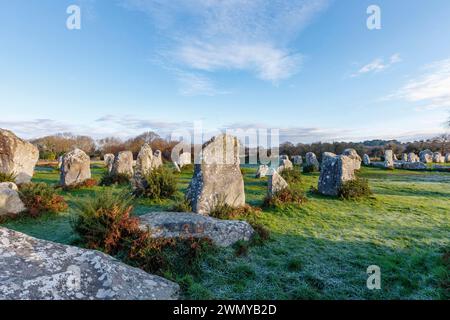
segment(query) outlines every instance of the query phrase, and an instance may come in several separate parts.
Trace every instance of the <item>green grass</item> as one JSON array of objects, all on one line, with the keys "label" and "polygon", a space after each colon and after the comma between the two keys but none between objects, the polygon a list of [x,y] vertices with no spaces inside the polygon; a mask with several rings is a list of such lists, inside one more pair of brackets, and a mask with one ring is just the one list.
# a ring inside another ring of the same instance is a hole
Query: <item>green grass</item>
[{"label": "green grass", "polygon": [[[265,210],[257,220],[271,230],[271,240],[260,246],[250,246],[247,255],[236,256],[234,248],[224,249],[206,259],[201,277],[190,279],[183,284],[185,297],[193,299],[425,299],[446,299],[440,286],[449,276],[450,271],[442,262],[443,251],[450,247],[450,173],[445,173],[398,170],[392,171],[363,167],[359,175],[368,179],[374,195],[368,199],[357,201],[345,201],[309,193],[310,186],[317,186],[318,173],[303,174],[300,186],[306,193],[309,201],[301,206],[287,205],[281,208]],[[45,215],[37,220],[26,218],[5,223],[4,226],[41,238],[63,243],[71,243],[74,238],[69,222],[76,202],[81,198],[94,196],[101,187],[62,192],[69,204],[68,212],[58,215]],[[243,166],[247,202],[253,206],[261,206],[266,192],[266,179],[254,179],[256,167]],[[165,210],[172,206],[175,200],[154,201],[143,199],[136,199],[134,213],[140,215],[152,211]],[[366,287],[366,268],[374,264],[381,267],[382,290],[369,291]],[[58,171],[39,170],[34,177],[35,182],[58,183]],[[179,173],[179,191],[177,196],[181,197],[191,178],[192,172]],[[93,169],[94,178],[99,178],[105,169],[97,167]]]}]

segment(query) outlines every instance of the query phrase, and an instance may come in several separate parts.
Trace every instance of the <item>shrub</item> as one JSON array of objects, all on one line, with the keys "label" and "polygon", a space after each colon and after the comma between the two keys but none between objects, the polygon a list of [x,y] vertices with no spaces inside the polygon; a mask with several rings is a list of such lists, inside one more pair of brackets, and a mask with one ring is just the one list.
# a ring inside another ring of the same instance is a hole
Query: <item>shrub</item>
[{"label": "shrub", "polygon": [[130,179],[131,177],[127,174],[120,173],[118,174],[113,174],[106,172],[102,177],[100,181],[99,185],[104,186],[110,186],[114,184],[119,185],[125,185],[130,183]]},{"label": "shrub", "polygon": [[7,182],[15,182],[15,180],[17,176],[13,173],[4,173],[0,172],[0,183]]},{"label": "shrub", "polygon": [[303,167],[303,173],[310,173],[317,172],[316,167],[313,165],[306,165],[306,163]]},{"label": "shrub", "polygon": [[371,195],[372,193],[369,186],[368,181],[367,179],[359,178],[358,178],[354,180],[345,181],[340,188],[338,194],[340,198],[345,199],[357,199],[367,197]]},{"label": "shrub", "polygon": [[301,174],[299,170],[292,169],[290,170],[283,170],[281,173],[281,175],[285,181],[289,184],[300,183],[301,181]]},{"label": "shrub", "polygon": [[141,231],[140,232],[138,220],[129,216],[133,208],[131,205],[132,198],[128,195],[124,193],[114,194],[112,190],[105,190],[94,197],[80,202],[76,207],[77,216],[72,222],[74,230],[79,236],[81,241],[87,248],[99,250],[109,254],[116,254],[123,249],[126,242],[140,241],[146,237],[146,233]]},{"label": "shrub", "polygon": [[262,211],[258,208],[255,208],[247,204],[242,206],[236,207],[231,206],[223,201],[219,201],[210,212],[209,216],[219,219],[227,220],[246,219],[250,219],[258,215]]},{"label": "shrub", "polygon": [[56,159],[57,155],[54,152],[50,151],[42,151],[40,154],[40,159],[52,161]]},{"label": "shrub", "polygon": [[145,176],[145,182],[142,187],[135,190],[134,195],[141,197],[146,197],[152,199],[164,199],[169,198],[175,194],[177,190],[177,182],[176,177],[171,170],[164,167],[160,167],[160,168],[153,170]]},{"label": "shrub", "polygon": [[98,185],[98,184],[97,180],[90,178],[92,179],[87,179],[84,181],[78,184],[70,186],[64,186],[64,189],[67,190],[71,190],[83,188],[91,188]]},{"label": "shrub", "polygon": [[303,191],[297,188],[293,188],[292,186],[288,186],[288,187],[284,189],[279,191],[272,195],[267,195],[264,200],[263,207],[269,208],[270,207],[279,207],[285,204],[304,204],[307,200],[305,196]]},{"label": "shrub", "polygon": [[65,211],[68,207],[67,203],[62,196],[58,195],[55,189],[45,183],[28,183],[20,186],[20,190],[19,193],[20,197],[28,211],[31,216],[35,217],[43,213],[50,212],[55,213]]}]

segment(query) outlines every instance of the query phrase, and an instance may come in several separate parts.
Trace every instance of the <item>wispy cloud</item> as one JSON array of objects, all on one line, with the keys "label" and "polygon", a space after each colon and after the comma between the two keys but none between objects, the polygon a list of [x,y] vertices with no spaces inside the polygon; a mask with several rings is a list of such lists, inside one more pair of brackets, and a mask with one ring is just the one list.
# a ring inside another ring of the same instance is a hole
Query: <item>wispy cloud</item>
[{"label": "wispy cloud", "polygon": [[424,67],[421,74],[415,78],[411,78],[406,84],[394,93],[387,97],[387,99],[398,99],[419,104],[418,109],[432,109],[450,107],[450,59],[440,60]]},{"label": "wispy cloud", "polygon": [[402,61],[401,56],[397,53],[393,55],[386,61],[382,58],[377,58],[372,61],[369,63],[363,66],[356,72],[351,75],[351,77],[357,77],[365,74],[372,73],[377,73],[389,68],[393,65]]},{"label": "wispy cloud", "polygon": [[179,70],[175,72],[178,81],[180,86],[179,91],[180,94],[186,96],[196,96],[198,95],[213,96],[230,93],[227,91],[217,89],[213,81],[209,78],[203,75],[197,73],[191,72],[187,72]]},{"label": "wispy cloud", "polygon": [[129,9],[139,10],[144,12],[150,16],[153,23],[163,36],[171,40],[169,49],[159,53],[168,60],[175,63],[177,67],[200,72],[210,72],[233,70],[250,72],[260,79],[276,83],[293,75],[299,71],[302,61],[302,54],[291,50],[291,43],[305,27],[310,23],[313,18],[327,7],[330,0],[230,0],[226,1],[208,0],[174,0],[170,1],[156,0],[122,0],[122,5]]}]

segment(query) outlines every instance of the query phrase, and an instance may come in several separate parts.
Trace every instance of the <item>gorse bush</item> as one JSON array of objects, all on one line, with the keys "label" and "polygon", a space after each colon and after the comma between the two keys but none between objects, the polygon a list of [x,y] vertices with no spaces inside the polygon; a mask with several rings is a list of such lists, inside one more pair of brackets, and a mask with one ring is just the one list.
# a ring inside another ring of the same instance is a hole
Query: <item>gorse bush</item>
[{"label": "gorse bush", "polygon": [[54,213],[65,211],[68,207],[67,203],[62,196],[58,195],[56,190],[51,186],[50,186],[45,183],[29,183],[25,184],[21,184],[19,192],[20,197],[28,211],[31,216],[36,217],[43,213],[49,212]]},{"label": "gorse bush", "polygon": [[262,211],[258,208],[255,208],[247,204],[242,206],[235,207],[228,204],[223,201],[219,201],[210,211],[209,216],[219,219],[227,220],[240,219],[250,219],[258,215]]},{"label": "gorse bush", "polygon": [[301,181],[301,175],[300,171],[295,169],[290,169],[292,170],[283,170],[281,173],[281,175],[285,181],[289,184],[300,183]]},{"label": "gorse bush", "polygon": [[79,236],[81,241],[87,248],[99,250],[109,254],[116,254],[123,249],[124,245],[130,242],[140,241],[146,234],[140,231],[138,220],[129,216],[133,208],[131,204],[132,197],[124,193],[115,193],[110,189],[101,192],[94,197],[80,202],[76,208],[77,217],[71,222],[75,231]]},{"label": "gorse bush", "polygon": [[135,195],[139,197],[144,197],[152,199],[166,199],[172,197],[176,193],[177,189],[177,181],[176,177],[172,171],[165,167],[161,167],[153,170],[144,177],[144,183],[138,188],[134,192]]},{"label": "gorse bush", "polygon": [[263,207],[267,208],[274,207],[279,207],[285,204],[304,204],[307,200],[307,199],[304,193],[301,189],[292,187],[293,186],[288,186],[288,187],[275,193],[276,194],[270,195],[268,194],[265,198],[263,203]]},{"label": "gorse bush", "polygon": [[368,197],[373,194],[372,193],[369,186],[367,179],[362,178],[358,178],[354,180],[345,181],[342,185],[339,190],[338,195],[341,199],[358,199]]},{"label": "gorse bush", "polygon": [[90,188],[94,187],[98,185],[98,183],[96,179],[90,178],[91,179],[87,179],[84,181],[75,185],[65,186],[62,188],[67,191],[79,189],[86,188]]},{"label": "gorse bush", "polygon": [[17,176],[13,173],[6,173],[0,172],[0,183],[7,182],[15,182],[15,180]]},{"label": "gorse bush", "polygon": [[99,183],[99,185],[104,186],[110,186],[115,184],[118,185],[125,185],[130,183],[130,181],[131,177],[127,174],[120,173],[118,174],[114,174],[106,172],[107,173],[104,173]]}]

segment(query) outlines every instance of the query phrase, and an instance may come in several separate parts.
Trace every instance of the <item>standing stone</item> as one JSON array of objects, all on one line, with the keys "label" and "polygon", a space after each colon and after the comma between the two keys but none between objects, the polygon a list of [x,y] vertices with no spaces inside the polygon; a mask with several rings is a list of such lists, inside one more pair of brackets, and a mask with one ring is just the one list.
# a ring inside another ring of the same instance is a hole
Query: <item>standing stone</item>
[{"label": "standing stone", "polygon": [[156,150],[153,155],[152,164],[152,168],[155,169],[156,169],[162,166],[163,164],[162,158],[162,154],[160,150]]},{"label": "standing stone", "polygon": [[260,178],[264,177],[268,174],[270,169],[269,166],[265,165],[260,165],[256,173],[255,178]]},{"label": "standing stone", "polygon": [[319,161],[317,159],[316,155],[312,152],[308,152],[305,156],[305,160],[306,166],[313,166],[315,171],[318,171],[320,167]]},{"label": "standing stone", "polygon": [[30,182],[34,173],[34,169],[39,157],[39,151],[34,145],[19,138],[15,134],[8,130],[0,129],[0,173],[13,174],[16,176],[15,182],[18,184],[26,183]]},{"label": "standing stone", "polygon": [[418,158],[416,154],[414,153],[409,153],[407,157],[407,162],[412,162],[410,163],[418,162],[419,159]]},{"label": "standing stone", "polygon": [[269,176],[268,183],[268,192],[269,196],[272,196],[278,192],[283,190],[287,188],[288,184],[283,178],[277,171],[273,170]]},{"label": "standing stone", "polygon": [[116,175],[123,174],[132,177],[134,172],[133,167],[133,155],[131,151],[121,151],[115,158],[113,165],[113,167],[111,173],[112,175]]},{"label": "standing stone", "polygon": [[425,150],[424,150],[419,153],[420,161],[424,163],[432,163],[433,154],[431,150],[427,149]]},{"label": "standing stone", "polygon": [[245,205],[244,181],[240,169],[239,146],[239,141],[236,137],[224,134],[214,137],[202,146],[201,163],[195,165],[194,174],[186,194],[191,204],[193,211],[197,213],[207,215],[219,204],[226,204],[236,208]]},{"label": "standing stone", "polygon": [[326,161],[327,158],[333,158],[337,155],[335,153],[329,152],[324,152],[322,155],[322,163]]},{"label": "standing stone", "polygon": [[356,179],[356,177],[354,173],[355,169],[354,159],[350,158],[349,156],[343,155],[332,157],[328,157],[323,161],[320,175],[318,185],[318,190],[322,195],[337,196],[343,183],[343,182]]},{"label": "standing stone", "polygon": [[182,168],[185,166],[190,165],[191,163],[191,153],[189,152],[183,152],[179,157],[179,158],[177,162],[179,167]]},{"label": "standing stone", "polygon": [[19,196],[18,189],[15,183],[9,182],[0,183],[0,216],[4,215],[13,214],[18,214],[26,210],[25,206],[21,200]]},{"label": "standing stone", "polygon": [[147,273],[140,269],[129,266],[99,251],[80,248],[38,239],[15,231],[0,227],[0,300],[168,300],[177,299],[179,294],[179,286],[175,283],[158,276]]},{"label": "standing stone", "polygon": [[111,153],[104,155],[104,163],[107,168],[109,174],[110,173],[111,173],[113,166],[115,157],[114,154],[109,154]]},{"label": "standing stone", "polygon": [[398,161],[397,155],[394,153],[393,155],[393,159],[394,161]]},{"label": "standing stone", "polygon": [[402,154],[402,161],[405,162],[409,161],[409,154],[403,153]]},{"label": "standing stone", "polygon": [[152,169],[153,157],[153,152],[149,144],[145,143],[141,148],[139,153],[137,157],[135,171],[144,176],[148,174],[149,174]]},{"label": "standing stone", "polygon": [[445,156],[445,161],[446,163],[450,163],[450,153],[447,153]]},{"label": "standing stone", "polygon": [[63,156],[59,156],[58,159],[58,163],[57,168],[60,169],[61,169],[62,165]]},{"label": "standing stone", "polygon": [[303,163],[302,156],[298,155],[297,156],[293,156],[292,159],[294,165],[300,165],[300,167]]},{"label": "standing stone", "polygon": [[83,151],[79,149],[75,149],[68,153],[63,156],[62,165],[60,171],[60,186],[74,186],[83,182],[86,180],[91,178],[90,163],[90,159],[88,155]]},{"label": "standing stone", "polygon": [[433,153],[433,163],[443,163],[445,162],[440,152],[437,152]]},{"label": "standing stone", "polygon": [[285,170],[291,170],[293,169],[293,165],[291,161],[287,159],[283,159],[280,161],[280,165],[277,170],[279,174]]},{"label": "standing stone", "polygon": [[363,158],[363,162],[365,166],[370,166],[371,162],[370,157],[366,154],[364,154]]},{"label": "standing stone", "polygon": [[393,152],[392,150],[385,150],[384,157],[385,158],[384,163],[384,167],[390,169],[394,169],[394,165]]},{"label": "standing stone", "polygon": [[343,155],[347,156],[353,160],[355,170],[360,170],[361,168],[361,163],[362,159],[361,158],[358,154],[355,149],[349,148],[345,150],[344,149]]}]

